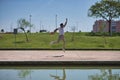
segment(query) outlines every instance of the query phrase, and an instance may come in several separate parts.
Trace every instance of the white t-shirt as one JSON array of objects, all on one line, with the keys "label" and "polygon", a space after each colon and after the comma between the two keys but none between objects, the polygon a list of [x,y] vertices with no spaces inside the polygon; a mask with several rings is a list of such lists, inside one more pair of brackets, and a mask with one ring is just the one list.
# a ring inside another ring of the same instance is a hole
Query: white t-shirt
[{"label": "white t-shirt", "polygon": [[59,31],[59,35],[64,35],[64,28],[59,27],[58,29]]}]

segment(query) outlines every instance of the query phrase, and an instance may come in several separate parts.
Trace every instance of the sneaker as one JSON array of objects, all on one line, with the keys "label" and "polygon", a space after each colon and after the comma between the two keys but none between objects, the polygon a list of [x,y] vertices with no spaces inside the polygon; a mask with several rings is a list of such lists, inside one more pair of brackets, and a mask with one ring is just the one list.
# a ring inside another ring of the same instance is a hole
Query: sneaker
[{"label": "sneaker", "polygon": [[62,49],[65,54],[65,48]]}]

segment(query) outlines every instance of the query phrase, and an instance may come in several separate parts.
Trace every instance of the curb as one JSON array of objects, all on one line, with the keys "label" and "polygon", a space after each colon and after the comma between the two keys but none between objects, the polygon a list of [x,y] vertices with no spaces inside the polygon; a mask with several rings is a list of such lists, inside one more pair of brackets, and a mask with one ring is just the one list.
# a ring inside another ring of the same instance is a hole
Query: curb
[{"label": "curb", "polygon": [[120,66],[120,61],[0,61],[0,66],[55,66],[59,65],[60,66]]},{"label": "curb", "polygon": [[[0,48],[0,50],[63,50],[61,49],[56,49],[44,48]],[[92,51],[92,50],[95,51],[120,51],[120,49],[87,49],[85,48],[81,49],[73,48],[75,49],[71,48],[68,48],[64,50],[73,50],[74,51],[79,50],[83,51],[81,50]]]}]

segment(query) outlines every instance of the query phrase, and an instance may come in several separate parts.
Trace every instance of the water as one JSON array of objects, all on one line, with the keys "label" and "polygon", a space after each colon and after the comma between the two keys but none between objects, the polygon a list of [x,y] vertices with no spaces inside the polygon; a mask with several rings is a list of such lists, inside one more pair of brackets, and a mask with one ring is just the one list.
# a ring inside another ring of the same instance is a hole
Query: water
[{"label": "water", "polygon": [[77,67],[8,67],[10,68],[6,67],[0,67],[0,80],[120,80],[120,67],[89,67],[79,66]]}]

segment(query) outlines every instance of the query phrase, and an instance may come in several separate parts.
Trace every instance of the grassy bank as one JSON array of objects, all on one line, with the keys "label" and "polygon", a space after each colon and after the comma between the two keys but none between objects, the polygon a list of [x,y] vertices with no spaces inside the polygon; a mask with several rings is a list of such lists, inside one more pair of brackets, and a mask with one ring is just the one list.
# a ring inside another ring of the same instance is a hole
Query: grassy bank
[{"label": "grassy bank", "polygon": [[[0,48],[42,48],[46,49],[44,48],[51,49],[61,49],[62,45],[62,42],[58,43],[60,44],[50,45],[51,40],[52,41],[57,40],[58,34],[56,33],[55,35],[51,35],[48,33],[34,33],[28,34],[29,42],[26,42],[26,39],[24,34],[22,32],[20,35],[20,33],[16,35],[16,43],[15,40],[15,35],[13,34],[0,34],[1,38],[0,39]],[[65,33],[66,44],[66,48],[71,49],[120,49],[120,36],[108,37],[108,36],[104,38],[99,36],[87,36],[86,33],[75,33],[74,36],[74,41],[72,41],[71,36],[72,38],[72,33]],[[104,40],[104,39],[106,39],[106,44]]]}]

